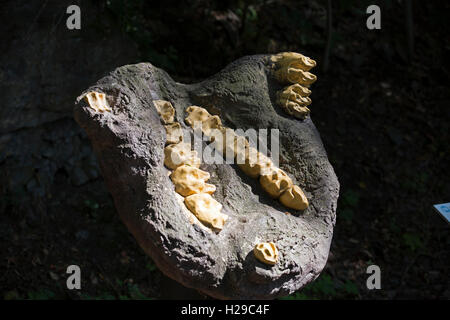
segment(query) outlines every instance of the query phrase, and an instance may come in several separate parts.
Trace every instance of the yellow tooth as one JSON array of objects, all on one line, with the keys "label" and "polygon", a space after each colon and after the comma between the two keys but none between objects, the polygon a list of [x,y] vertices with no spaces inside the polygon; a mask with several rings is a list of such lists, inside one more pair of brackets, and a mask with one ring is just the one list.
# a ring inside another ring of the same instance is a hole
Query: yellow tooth
[{"label": "yellow tooth", "polygon": [[191,145],[186,143],[180,142],[181,143],[168,145],[164,150],[164,157],[165,155],[164,162],[165,166],[173,170],[184,164],[199,168],[201,161],[198,157],[196,151],[191,151]]},{"label": "yellow tooth", "polygon": [[279,92],[277,103],[284,109],[286,113],[300,119],[304,119],[311,111],[306,107],[312,103],[311,99],[307,96],[310,92],[308,89],[298,84],[294,84],[285,88],[280,94]]},{"label": "yellow tooth", "polygon": [[285,190],[289,188],[293,185],[292,181],[288,175],[282,170],[278,168],[274,168],[270,174],[261,175],[260,179],[260,183],[264,190],[273,198],[277,199]]},{"label": "yellow tooth", "polygon": [[253,178],[257,178],[261,175],[270,173],[274,166],[270,158],[267,157],[263,154],[259,152],[253,147],[249,147],[245,152],[245,162],[241,164],[237,162],[241,170],[247,175]]},{"label": "yellow tooth", "polygon": [[289,68],[287,71],[287,75],[286,76],[288,81],[292,83],[297,83],[305,86],[309,86],[317,80],[317,77],[311,73],[304,71],[300,69],[293,68]]},{"label": "yellow tooth", "polygon": [[309,71],[311,69],[316,66],[316,62],[314,60],[299,53],[293,52],[283,52],[271,57],[271,60],[276,63],[277,68],[284,68],[286,69],[292,66],[293,67],[301,69],[305,71]]},{"label": "yellow tooth", "polygon": [[102,112],[106,111],[110,112],[111,110],[106,99],[106,97],[104,93],[94,92],[90,92],[85,95],[85,100],[88,102],[89,106],[97,112]]},{"label": "yellow tooth", "polygon": [[301,84],[294,84],[286,88],[287,89],[296,93],[303,97],[307,97],[311,94],[311,90],[305,87],[300,85]]},{"label": "yellow tooth", "polygon": [[205,135],[209,136],[211,135],[211,131],[215,129],[219,131],[222,127],[222,123],[219,117],[217,116],[210,116],[210,117],[203,121],[202,124],[202,131]]},{"label": "yellow tooth", "polygon": [[166,144],[175,144],[183,141],[183,132],[181,126],[178,122],[177,122],[164,126],[166,131]]},{"label": "yellow tooth", "polygon": [[304,194],[300,187],[296,185],[295,185],[290,188],[284,191],[280,197],[280,202],[287,207],[297,210],[305,210],[308,206],[309,204],[307,198]]},{"label": "yellow tooth", "polygon": [[222,205],[214,199],[212,198],[210,194],[204,193],[190,195],[185,198],[185,203],[187,208],[203,223],[216,229],[221,230],[228,218],[228,216],[221,213]]},{"label": "yellow tooth", "polygon": [[190,166],[186,165],[182,165],[175,169],[172,173],[170,177],[175,186],[175,191],[181,195],[185,197],[193,194],[202,193],[207,193],[211,194],[215,192],[216,188],[215,186],[205,182],[210,178],[210,174],[195,167]]},{"label": "yellow tooth", "polygon": [[316,77],[307,71],[316,66],[316,62],[308,57],[294,52],[285,52],[274,56],[273,55],[271,61],[275,62],[275,77],[279,82],[284,83],[298,83],[307,86],[311,84],[316,81]]},{"label": "yellow tooth", "polygon": [[169,101],[161,100],[153,100],[154,103],[158,113],[160,115],[161,119],[165,124],[169,124],[174,122],[175,109]]},{"label": "yellow tooth", "polygon": [[211,115],[206,109],[196,106],[189,106],[186,110],[186,111],[188,115],[185,119],[186,122],[189,126],[194,127],[195,122],[199,122],[202,123],[208,119]]},{"label": "yellow tooth", "polygon": [[273,242],[269,242],[267,243],[259,243],[255,246],[253,251],[256,258],[260,261],[266,264],[273,265],[277,264],[278,258],[278,250],[274,243]]}]

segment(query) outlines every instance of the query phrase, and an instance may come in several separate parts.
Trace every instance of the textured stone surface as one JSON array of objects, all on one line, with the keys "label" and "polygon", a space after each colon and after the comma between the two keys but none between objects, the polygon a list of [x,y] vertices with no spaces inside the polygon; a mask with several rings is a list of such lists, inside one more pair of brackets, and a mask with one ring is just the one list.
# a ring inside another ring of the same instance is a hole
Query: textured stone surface
[{"label": "textured stone surface", "polygon": [[[76,120],[86,131],[91,141],[108,188],[113,197],[120,216],[140,245],[166,275],[189,287],[195,288],[215,298],[265,299],[290,294],[316,278],[326,264],[335,221],[335,214],[339,185],[333,169],[329,163],[318,132],[310,118],[300,121],[289,117],[275,104],[276,94],[282,87],[273,77],[267,65],[269,56],[250,56],[237,60],[214,76],[198,84],[188,85],[176,83],[163,71],[147,63],[122,66],[84,92],[94,91],[106,93],[112,112],[96,113],[80,96],[74,111]],[[204,107],[212,114],[219,115],[225,126],[232,128],[276,128],[280,130],[280,166],[303,190],[311,205],[303,213],[288,209],[265,193],[257,180],[246,176],[236,165],[220,164],[202,164],[199,168],[212,174],[209,182],[218,188],[213,197],[223,205],[222,212],[230,216],[221,233],[208,233],[197,225],[189,223],[181,203],[177,199],[173,184],[163,163],[166,134],[152,100],[169,100],[176,110],[175,119],[187,130],[191,130],[184,122],[186,106],[195,105]],[[279,252],[277,265],[266,265],[256,259],[253,253],[255,245],[261,242],[274,242]]]},{"label": "textured stone surface", "polygon": [[97,162],[85,134],[73,120],[73,100],[83,89],[115,67],[138,60],[137,50],[134,44],[124,37],[108,13],[103,11],[91,1],[83,1],[82,30],[68,30],[66,26],[67,7],[74,2],[68,0],[54,1],[38,1],[18,0],[2,2],[0,11],[2,48],[0,55],[0,90],[2,97],[0,104],[0,190],[25,205],[29,199],[48,199],[56,176],[60,173],[69,179],[68,186],[82,186],[100,177]]}]

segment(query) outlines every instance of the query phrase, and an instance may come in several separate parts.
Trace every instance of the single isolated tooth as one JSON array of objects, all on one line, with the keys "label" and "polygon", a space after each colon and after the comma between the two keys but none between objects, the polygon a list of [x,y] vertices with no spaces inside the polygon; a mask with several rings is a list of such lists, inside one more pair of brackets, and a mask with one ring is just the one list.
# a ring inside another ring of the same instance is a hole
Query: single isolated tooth
[{"label": "single isolated tooth", "polygon": [[256,258],[260,261],[266,264],[273,265],[277,264],[278,258],[278,250],[274,243],[273,242],[269,242],[267,243],[259,243],[255,246],[253,251]]},{"label": "single isolated tooth", "polygon": [[189,126],[194,127],[195,122],[199,122],[202,123],[210,117],[211,117],[211,115],[206,109],[196,106],[189,106],[186,110],[186,111],[188,115],[185,119],[186,122]]},{"label": "single isolated tooth", "polygon": [[279,199],[282,204],[287,207],[290,208],[297,210],[305,210],[308,206],[309,204],[307,198],[300,187],[296,185],[293,185],[292,187],[284,191],[281,195]]},{"label": "single isolated tooth", "polygon": [[164,125],[166,132],[166,144],[176,144],[183,141],[183,132],[180,123],[176,122],[173,123],[168,125]]},{"label": "single isolated tooth", "polygon": [[221,213],[222,205],[214,199],[212,198],[210,194],[204,193],[190,195],[185,198],[185,202],[186,206],[201,222],[210,227],[220,230],[222,229],[228,217],[227,215]]},{"label": "single isolated tooth", "polygon": [[164,150],[164,157],[165,155],[164,162],[165,166],[173,170],[182,165],[185,164],[189,165],[193,167],[199,167],[201,163],[201,159],[197,157],[197,152],[191,150],[191,145],[187,143],[181,142],[180,143],[168,145]]},{"label": "single isolated tooth", "polygon": [[273,168],[272,172],[268,174],[261,175],[260,180],[261,185],[266,192],[273,198],[277,199],[284,191],[292,187],[293,183],[290,177],[282,170],[278,168]]},{"label": "single isolated tooth", "polygon": [[87,102],[91,108],[95,110],[97,112],[102,112],[106,111],[110,112],[111,110],[106,99],[106,97],[104,93],[94,92],[89,92],[84,97]]},{"label": "single isolated tooth", "polygon": [[210,174],[207,172],[191,166],[187,165],[181,165],[173,171],[170,177],[173,182],[175,186],[175,191],[181,195],[185,197],[195,194],[204,193],[213,194],[217,188],[213,185],[205,182],[210,178]]},{"label": "single isolated tooth", "polygon": [[152,101],[154,102],[156,109],[162,120],[165,124],[169,124],[174,122],[175,109],[169,101],[161,100],[156,100]]},{"label": "single isolated tooth", "polygon": [[238,165],[244,173],[253,178],[256,178],[261,175],[269,174],[272,170],[276,170],[270,158],[259,152],[253,147],[249,147],[245,153],[245,162],[240,164],[237,160]]}]

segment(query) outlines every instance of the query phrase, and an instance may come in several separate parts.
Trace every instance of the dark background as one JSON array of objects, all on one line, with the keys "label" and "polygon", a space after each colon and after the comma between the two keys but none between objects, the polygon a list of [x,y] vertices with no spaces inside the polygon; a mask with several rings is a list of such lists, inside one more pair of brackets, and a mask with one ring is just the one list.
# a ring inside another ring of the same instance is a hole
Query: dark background
[{"label": "dark background", "polygon": [[[139,247],[118,218],[86,136],[73,120],[72,111],[76,96],[106,73],[121,65],[147,61],[166,70],[178,81],[188,83],[204,79],[243,55],[289,51],[301,52],[319,63],[313,71],[319,78],[312,88],[311,117],[318,128],[341,185],[335,233],[327,266],[316,281],[285,299],[449,299],[449,225],[433,211],[432,204],[450,202],[449,165],[449,122],[450,116],[448,15],[450,4],[446,1],[332,1],[332,10],[327,9],[327,1],[224,1],[220,0],[180,1],[166,0],[160,3],[140,0],[28,1],[0,1],[0,222],[0,293],[4,299],[136,299],[182,297],[203,298],[191,290],[183,291],[161,273]],[[66,290],[66,267],[71,264],[80,265],[82,272],[82,290]],[[382,290],[366,289],[366,267],[372,264],[380,265]],[[66,9],[71,3],[81,6],[81,30],[68,30]],[[368,30],[366,9],[372,3],[381,7],[381,30]],[[332,14],[332,29],[327,29],[327,12]]]}]

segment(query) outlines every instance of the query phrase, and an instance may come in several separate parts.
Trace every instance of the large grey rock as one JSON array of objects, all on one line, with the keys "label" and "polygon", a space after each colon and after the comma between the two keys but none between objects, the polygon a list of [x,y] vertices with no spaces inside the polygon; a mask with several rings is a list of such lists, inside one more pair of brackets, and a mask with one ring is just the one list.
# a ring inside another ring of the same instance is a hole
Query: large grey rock
[{"label": "large grey rock", "polygon": [[[99,91],[107,94],[113,112],[97,113],[80,97],[75,108],[75,120],[85,129],[91,141],[108,188],[112,195],[121,218],[140,245],[166,275],[185,285],[217,298],[264,299],[290,294],[315,279],[326,263],[333,232],[339,185],[322,144],[319,134],[310,118],[300,121],[289,117],[274,103],[275,93],[282,88],[272,77],[267,66],[268,56],[260,55],[239,59],[214,76],[198,84],[187,85],[174,82],[166,72],[147,63],[122,66],[84,92]],[[223,212],[231,216],[221,233],[209,233],[187,221],[181,204],[177,200],[173,185],[163,164],[165,132],[152,102],[157,99],[170,100],[176,109],[176,119],[184,128],[185,108],[191,105],[199,105],[220,116],[226,126],[233,128],[278,128],[280,132],[280,166],[302,187],[310,202],[309,208],[301,213],[289,210],[267,196],[257,181],[246,176],[235,165],[221,164],[202,164],[201,168],[211,173],[210,183],[218,186],[214,198],[224,205]],[[280,253],[279,262],[274,266],[265,265],[255,259],[252,250],[257,242],[275,241]]]}]

